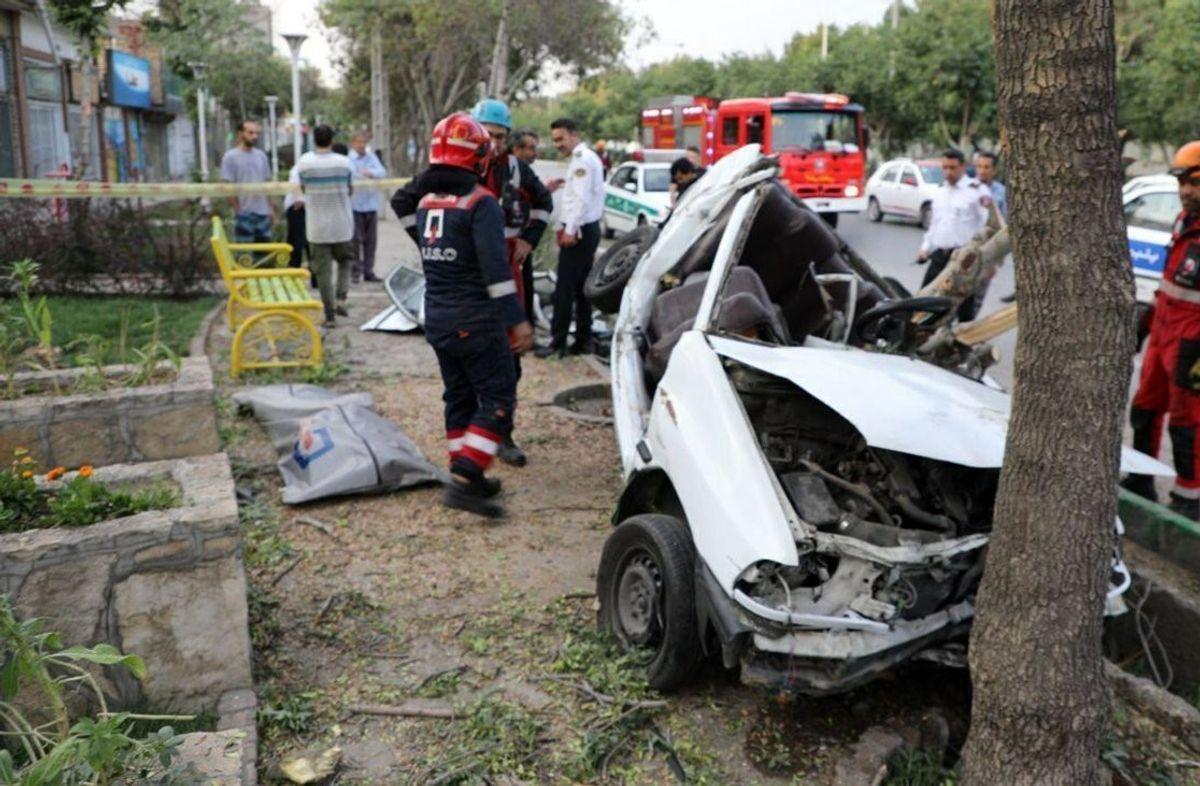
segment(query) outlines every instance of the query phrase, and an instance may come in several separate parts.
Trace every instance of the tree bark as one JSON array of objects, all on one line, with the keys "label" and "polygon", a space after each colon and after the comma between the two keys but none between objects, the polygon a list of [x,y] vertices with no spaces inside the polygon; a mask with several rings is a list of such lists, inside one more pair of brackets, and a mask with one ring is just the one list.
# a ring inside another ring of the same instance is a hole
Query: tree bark
[{"label": "tree bark", "polygon": [[963,774],[964,785],[1082,786],[1103,783],[1099,749],[1110,713],[1101,657],[1102,615],[1113,549],[1120,439],[1134,346],[1133,289],[1121,211],[1113,0],[996,0],[994,25],[999,113],[1008,162],[1012,236],[1020,304],[1013,404],[1004,463],[970,651],[974,701]]}]

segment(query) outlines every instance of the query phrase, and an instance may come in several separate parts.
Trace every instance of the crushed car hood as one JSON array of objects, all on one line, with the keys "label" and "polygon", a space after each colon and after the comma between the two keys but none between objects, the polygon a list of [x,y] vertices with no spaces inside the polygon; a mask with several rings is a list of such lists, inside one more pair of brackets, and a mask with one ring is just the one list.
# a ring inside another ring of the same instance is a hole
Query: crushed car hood
[{"label": "crushed car hood", "polygon": [[[711,345],[717,354],[788,380],[836,411],[856,428],[870,446],[972,467],[998,468],[1002,465],[1010,407],[1010,395],[917,359],[851,349],[767,346],[709,335]],[[1159,461],[1123,446],[1120,470],[1133,473],[1172,476],[1174,471]]]}]

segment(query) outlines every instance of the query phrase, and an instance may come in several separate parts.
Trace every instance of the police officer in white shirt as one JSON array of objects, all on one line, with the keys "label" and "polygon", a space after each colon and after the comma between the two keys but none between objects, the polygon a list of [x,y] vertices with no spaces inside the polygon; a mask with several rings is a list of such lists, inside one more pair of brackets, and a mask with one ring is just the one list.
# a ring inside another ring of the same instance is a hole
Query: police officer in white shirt
[{"label": "police officer in white shirt", "polygon": [[[968,242],[985,225],[990,198],[987,189],[965,175],[965,158],[957,149],[947,149],[942,156],[943,181],[932,200],[930,225],[923,238],[917,258],[917,264],[929,263],[921,287],[926,286],[936,278],[946,266],[954,250]],[[979,305],[976,298],[967,298],[958,307],[958,320],[964,322],[973,320]]]},{"label": "police officer in white shirt", "polygon": [[[605,193],[603,167],[599,157],[582,142],[576,123],[571,118],[560,118],[551,123],[551,141],[567,161],[567,169],[558,223],[557,240],[560,247],[551,331],[551,345],[537,349],[537,356],[584,354],[592,351],[591,326],[591,307],[584,294],[584,284],[591,270],[601,234],[599,223],[602,213]],[[568,349],[567,342],[573,311],[576,325],[574,344]]]}]

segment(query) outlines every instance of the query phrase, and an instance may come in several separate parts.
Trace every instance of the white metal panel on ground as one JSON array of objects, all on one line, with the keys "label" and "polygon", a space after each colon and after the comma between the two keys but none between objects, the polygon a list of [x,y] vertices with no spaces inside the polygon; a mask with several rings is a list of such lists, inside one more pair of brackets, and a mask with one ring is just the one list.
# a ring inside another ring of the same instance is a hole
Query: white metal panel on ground
[{"label": "white metal panel on ground", "polygon": [[[908,357],[861,351],[768,346],[714,336],[709,339],[717,353],[790,381],[845,417],[872,446],[973,467],[1001,467],[1010,407],[1009,395],[925,362]],[[1122,471],[1144,474],[1174,475],[1166,465],[1129,448],[1122,448]]]}]

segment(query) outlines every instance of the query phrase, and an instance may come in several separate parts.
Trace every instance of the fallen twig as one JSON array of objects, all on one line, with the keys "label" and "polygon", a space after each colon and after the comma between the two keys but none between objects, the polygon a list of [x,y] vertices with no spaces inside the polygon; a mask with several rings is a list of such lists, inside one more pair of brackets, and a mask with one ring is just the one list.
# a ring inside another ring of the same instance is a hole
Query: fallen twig
[{"label": "fallen twig", "polygon": [[301,516],[294,519],[296,523],[308,526],[316,529],[335,541],[339,540],[330,526],[314,518],[306,516]]},{"label": "fallen twig", "polygon": [[561,599],[589,599],[595,597],[595,592],[588,590],[580,590],[569,592],[561,596]]},{"label": "fallen twig", "polygon": [[368,657],[376,659],[412,660],[412,656],[405,654],[397,654],[377,652],[368,653]]},{"label": "fallen twig", "polygon": [[331,607],[334,601],[341,593],[333,593],[324,601],[315,618],[315,622],[320,622]]},{"label": "fallen twig", "polygon": [[441,719],[453,719],[460,717],[449,704],[414,704],[407,703],[398,705],[350,705],[349,713],[378,716],[411,717]]},{"label": "fallen twig", "polygon": [[270,583],[270,586],[275,586],[296,567],[297,567],[304,558],[304,555],[299,555],[273,578]]}]

